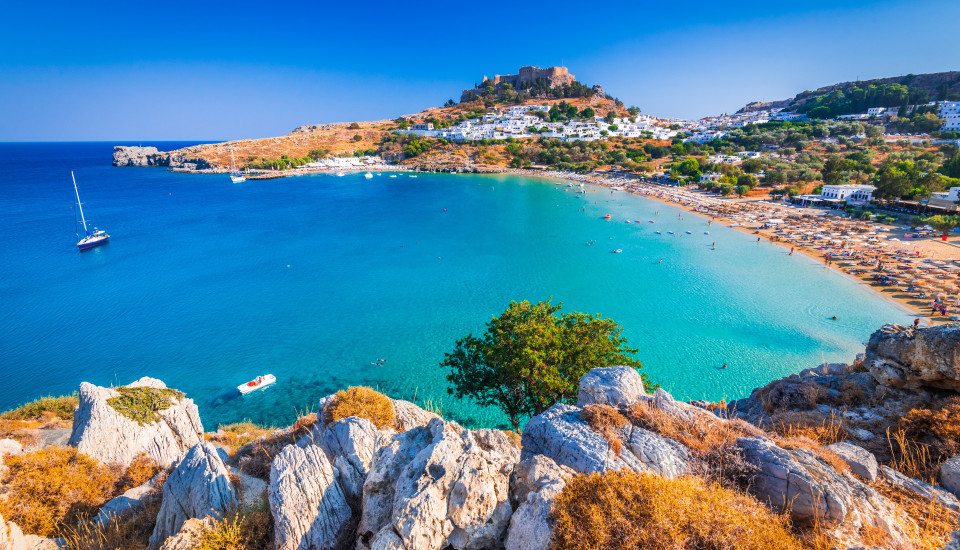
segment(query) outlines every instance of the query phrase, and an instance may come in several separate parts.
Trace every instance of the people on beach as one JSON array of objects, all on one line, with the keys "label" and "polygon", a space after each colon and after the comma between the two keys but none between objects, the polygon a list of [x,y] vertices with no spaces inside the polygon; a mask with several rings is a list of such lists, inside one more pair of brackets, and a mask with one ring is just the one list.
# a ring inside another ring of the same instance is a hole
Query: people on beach
[{"label": "people on beach", "polygon": [[794,252],[794,248],[792,246],[790,249],[789,255],[792,256]]}]

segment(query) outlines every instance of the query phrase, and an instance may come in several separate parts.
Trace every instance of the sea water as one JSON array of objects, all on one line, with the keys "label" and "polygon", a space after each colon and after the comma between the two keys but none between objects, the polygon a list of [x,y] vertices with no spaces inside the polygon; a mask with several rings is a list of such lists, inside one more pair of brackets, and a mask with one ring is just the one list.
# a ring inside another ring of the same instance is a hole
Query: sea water
[{"label": "sea water", "polygon": [[[174,174],[160,168],[111,168],[112,143],[0,144],[0,205],[7,234],[0,252],[0,372],[6,381],[0,411],[43,395],[73,393],[81,381],[117,386],[148,375],[184,391],[198,403],[206,429],[243,419],[279,426],[315,409],[318,398],[351,385],[371,385],[393,396],[430,404],[469,426],[504,425],[501,413],[450,397],[441,361],[462,336],[482,333],[485,324],[514,300],[563,302],[563,310],[599,313],[620,323],[649,376],[680,399],[734,399],[776,378],[827,361],[851,361],[871,332],[888,322],[910,322],[907,314],[857,283],[800,254],[789,256],[785,249],[663,203],[598,187],[576,188],[547,179],[510,176],[387,173],[307,176],[233,184],[226,175]],[[82,253],[76,250],[71,170],[75,170],[87,220],[112,235],[108,244]],[[265,372],[277,375],[276,386],[240,397],[235,386]]]}]

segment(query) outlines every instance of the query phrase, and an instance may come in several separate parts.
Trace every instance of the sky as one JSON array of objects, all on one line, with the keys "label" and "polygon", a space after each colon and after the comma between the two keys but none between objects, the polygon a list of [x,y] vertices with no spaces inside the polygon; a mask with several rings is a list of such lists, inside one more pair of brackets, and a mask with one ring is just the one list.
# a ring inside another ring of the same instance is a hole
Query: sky
[{"label": "sky", "polygon": [[689,119],[735,111],[748,102],[789,98],[801,91],[848,80],[960,70],[960,44],[957,40],[960,3],[955,0],[740,2],[572,2],[460,1],[380,2],[229,2],[34,1],[12,0],[0,21],[0,141],[94,141],[225,140],[283,135],[304,124],[393,118],[439,105],[480,81],[484,75],[513,74],[522,65],[565,65],[585,85],[601,84],[607,93],[654,116]]}]

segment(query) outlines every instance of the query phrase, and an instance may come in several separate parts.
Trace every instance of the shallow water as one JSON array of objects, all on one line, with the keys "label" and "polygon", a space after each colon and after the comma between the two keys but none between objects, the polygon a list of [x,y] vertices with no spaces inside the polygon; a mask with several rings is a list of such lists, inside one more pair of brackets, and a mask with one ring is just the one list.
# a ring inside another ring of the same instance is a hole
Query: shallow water
[{"label": "shallow water", "polygon": [[[777,377],[826,361],[850,361],[871,332],[887,322],[910,322],[907,313],[803,255],[787,256],[787,250],[661,203],[596,187],[585,195],[546,179],[488,175],[348,176],[318,175],[232,184],[226,175],[179,175],[156,168],[111,168],[112,143],[0,145],[0,202],[10,237],[0,255],[0,372],[15,382],[0,396],[0,410],[42,395],[70,393],[84,380],[100,384],[122,384],[145,375],[159,378],[197,400],[206,427],[244,419],[281,425],[314,408],[317,398],[349,385],[370,384],[396,397],[429,401],[468,426],[503,424],[500,413],[449,397],[440,362],[460,336],[482,332],[484,323],[515,299],[563,301],[564,310],[600,313],[619,322],[650,376],[679,398],[735,399]],[[88,217],[113,236],[109,244],[80,254],[75,246],[70,169],[75,170]],[[237,384],[268,371],[279,377],[276,386],[242,397],[235,397]]]}]

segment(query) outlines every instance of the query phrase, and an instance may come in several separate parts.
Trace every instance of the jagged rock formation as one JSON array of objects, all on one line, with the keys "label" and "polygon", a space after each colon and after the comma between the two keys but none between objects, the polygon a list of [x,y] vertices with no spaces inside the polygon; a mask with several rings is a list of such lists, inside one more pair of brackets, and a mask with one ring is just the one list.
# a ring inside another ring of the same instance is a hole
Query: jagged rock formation
[{"label": "jagged rock formation", "polygon": [[870,482],[875,481],[878,475],[878,463],[875,456],[868,451],[848,441],[844,441],[824,447],[828,450],[836,454],[847,463],[853,473]]},{"label": "jagged rock formation", "polygon": [[345,549],[352,539],[354,522],[352,511],[338,481],[333,467],[323,451],[316,445],[299,446],[292,445],[286,447],[274,461],[271,469],[268,496],[275,525],[275,542],[277,550],[340,549]]},{"label": "jagged rock formation", "polygon": [[940,467],[939,472],[939,479],[944,488],[956,495],[960,495],[960,456],[956,456],[951,458],[943,463]]},{"label": "jagged rock formation", "polygon": [[604,404],[616,407],[636,402],[646,395],[642,379],[635,369],[623,366],[616,366],[593,369],[580,379],[577,406],[581,408],[589,404]]},{"label": "jagged rock formation", "polygon": [[915,390],[922,387],[960,391],[960,325],[943,325],[929,328],[919,329],[890,324],[873,333],[867,345],[864,363],[869,369],[872,376],[882,385]]},{"label": "jagged rock formation", "polygon": [[220,517],[222,513],[237,504],[237,491],[230,479],[228,470],[214,446],[208,442],[201,442],[191,448],[176,466],[165,482],[163,488],[163,499],[154,530],[150,538],[150,544],[155,547],[161,545],[169,537],[177,534],[184,523],[190,518]]},{"label": "jagged rock formation", "polygon": [[[202,441],[203,429],[196,406],[191,399],[183,398],[167,409],[160,412],[161,421],[143,425],[122,415],[106,401],[120,395],[116,390],[83,382],[79,390],[80,403],[74,415],[74,422],[69,443],[80,451],[103,463],[129,465],[139,453],[145,452],[163,468],[170,466],[192,447]],[[126,387],[143,387],[166,388],[162,381],[145,377]]]},{"label": "jagged rock formation", "polygon": [[511,490],[515,511],[511,518],[505,542],[505,550],[546,550],[550,548],[553,531],[553,523],[550,516],[554,501],[566,485],[567,481],[577,473],[568,467],[558,465],[552,460],[541,455],[536,455],[517,464],[511,483]]},{"label": "jagged rock formation", "polygon": [[[113,156],[113,166],[133,166],[137,167],[152,166],[159,166],[192,170],[210,169],[214,167],[205,159],[198,157],[188,157],[184,151],[162,152],[155,147],[119,146],[115,146]],[[201,144],[194,148],[204,148]]]}]

